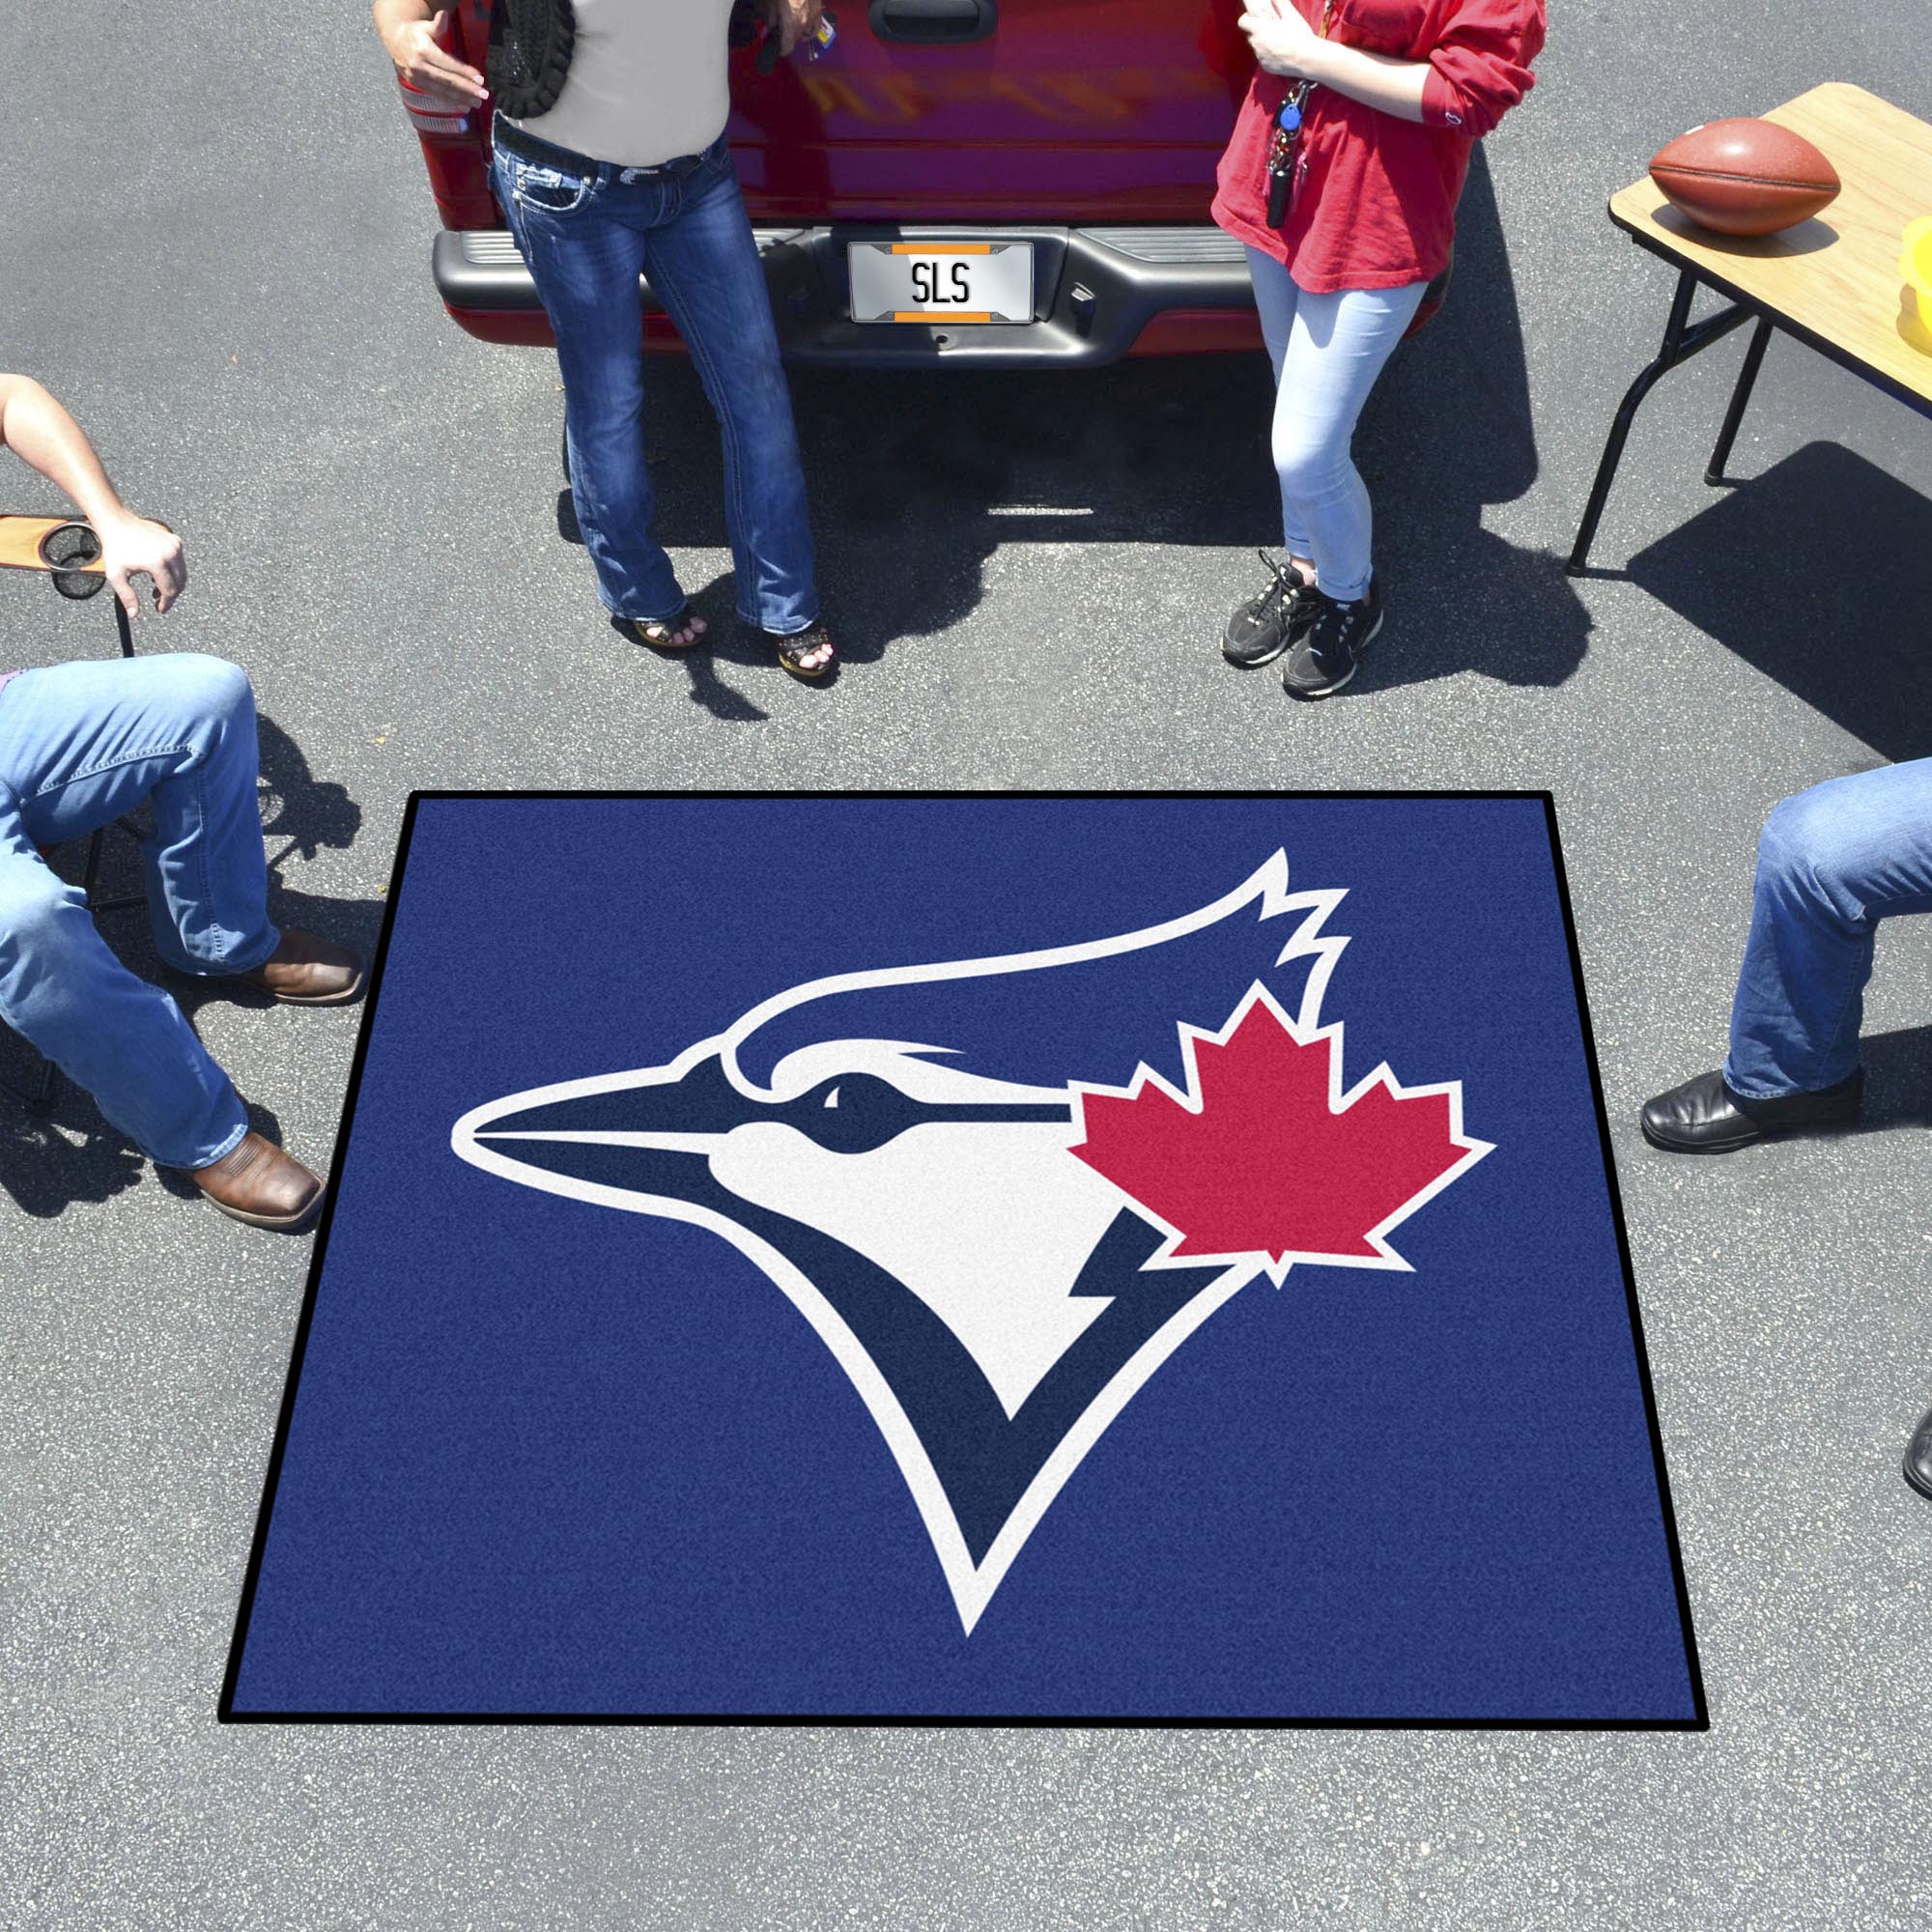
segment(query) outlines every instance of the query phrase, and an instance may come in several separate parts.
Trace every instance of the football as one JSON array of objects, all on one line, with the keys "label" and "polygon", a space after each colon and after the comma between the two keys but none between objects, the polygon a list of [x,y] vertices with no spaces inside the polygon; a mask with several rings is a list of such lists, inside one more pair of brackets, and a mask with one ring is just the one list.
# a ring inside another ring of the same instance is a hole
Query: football
[{"label": "football", "polygon": [[1775,233],[1815,215],[1837,196],[1841,184],[1831,162],[1815,146],[1788,128],[1764,119],[1735,118],[1707,123],[1675,138],[1657,154],[1650,165],[1651,178],[1675,208],[1702,227],[1729,235],[1759,236]]}]

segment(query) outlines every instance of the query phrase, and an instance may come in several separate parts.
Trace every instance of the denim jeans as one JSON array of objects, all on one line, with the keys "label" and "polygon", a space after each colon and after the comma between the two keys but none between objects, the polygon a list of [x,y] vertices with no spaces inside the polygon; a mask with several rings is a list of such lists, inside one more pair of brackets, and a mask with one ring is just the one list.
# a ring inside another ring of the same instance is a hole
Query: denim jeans
[{"label": "denim jeans", "polygon": [[267,914],[267,878],[256,791],[257,743],[252,693],[242,671],[213,657],[182,654],[71,664],[19,673],[0,688],[0,1017],[93,1094],[103,1115],[156,1163],[186,1168],[206,1166],[228,1152],[246,1132],[242,1103],[169,995],[123,967],[96,929],[82,894],[49,869],[38,849],[90,834],[151,799],[155,824],[141,850],[155,943],[167,964],[193,975],[232,974],[262,964],[280,943]]},{"label": "denim jeans", "polygon": [[1725,1081],[1743,1098],[1766,1098],[1822,1090],[1847,1079],[1858,1066],[1863,990],[1872,971],[1876,926],[1886,917],[1932,911],[1932,759],[1921,759],[1828,781],[1782,802],[1770,815],[1760,840],[1750,932],[1735,997]]},{"label": "denim jeans", "polygon": [[1350,453],[1355,425],[1373,385],[1419,309],[1427,282],[1388,290],[1350,290],[1316,295],[1298,288],[1285,266],[1251,245],[1247,251],[1260,318],[1278,385],[1271,446],[1283,500],[1284,541],[1290,554],[1316,563],[1319,588],[1333,598],[1353,603],[1367,593],[1372,570],[1372,515],[1369,494]]},{"label": "denim jeans", "polygon": [[629,170],[554,150],[555,165],[535,163],[498,144],[493,161],[493,184],[553,326],[565,390],[567,441],[575,509],[607,608],[620,617],[657,621],[674,616],[684,602],[669,556],[652,535],[653,493],[644,457],[641,274],[646,275],[692,356],[722,431],[727,531],[735,569],[738,612],[748,623],[787,636],[809,629],[818,616],[812,540],[789,395],[762,267],[723,136],[703,156],[656,170]]}]

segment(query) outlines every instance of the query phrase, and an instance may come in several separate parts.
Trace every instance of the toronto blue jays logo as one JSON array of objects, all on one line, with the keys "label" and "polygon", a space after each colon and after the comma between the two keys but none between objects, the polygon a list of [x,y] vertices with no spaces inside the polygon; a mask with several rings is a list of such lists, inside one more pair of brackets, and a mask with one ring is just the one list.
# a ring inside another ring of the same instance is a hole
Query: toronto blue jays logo
[{"label": "toronto blue jays logo", "polygon": [[1321,1002],[1348,939],[1323,932],[1346,889],[1290,891],[1287,856],[1278,851],[1229,894],[1186,915],[1124,934],[1019,953],[838,974],[782,989],[666,1065],[536,1088],[474,1108],[451,1131],[455,1152],[489,1173],[596,1206],[688,1222],[715,1233],[753,1260],[805,1316],[864,1401],[914,1496],[965,1631],[970,1634],[1037,1525],[1100,1436],[1188,1336],[1241,1289],[1264,1277],[1279,1288],[1296,1264],[1407,1271],[1390,1235],[1492,1149],[1463,1133],[1461,1081],[1404,1087],[1385,1064],[1345,1089],[1342,1022],[1323,1023]]}]

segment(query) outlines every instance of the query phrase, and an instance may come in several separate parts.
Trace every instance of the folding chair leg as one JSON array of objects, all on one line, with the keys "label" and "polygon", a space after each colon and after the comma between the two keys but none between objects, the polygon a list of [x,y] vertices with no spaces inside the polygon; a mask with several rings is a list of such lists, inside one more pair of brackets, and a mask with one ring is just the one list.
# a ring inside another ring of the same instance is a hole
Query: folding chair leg
[{"label": "folding chair leg", "polygon": [[27,1110],[34,1113],[51,1113],[58,1103],[63,1088],[63,1076],[56,1063],[43,1057],[42,1071],[37,1081],[31,1086],[0,1081],[0,1091],[12,1095]]},{"label": "folding chair leg", "polygon": [[63,1076],[58,1065],[50,1060],[44,1060],[40,1082],[26,1101],[29,1108],[37,1112],[52,1112],[58,1103],[62,1092]]},{"label": "folding chair leg", "polygon": [[[90,838],[83,883],[91,908],[96,914],[146,905],[146,894],[127,895],[108,900],[96,900],[94,894],[102,849],[104,829],[95,833]],[[124,659],[131,659],[136,655],[129,620],[116,594],[110,598],[121,654]],[[137,827],[126,818],[116,821],[121,830],[138,843],[141,836]]]},{"label": "folding chair leg", "polygon": [[96,830],[89,838],[86,857],[81,883],[81,889],[92,904],[94,892],[97,884],[104,838],[104,827]]},{"label": "folding chair leg", "polygon": [[[102,856],[105,831],[109,828],[102,827],[90,836],[81,885],[88,897],[90,910],[96,915],[147,905],[146,891],[106,899],[96,897],[96,888]],[[142,838],[138,826],[124,817],[113,825],[138,845]]]}]

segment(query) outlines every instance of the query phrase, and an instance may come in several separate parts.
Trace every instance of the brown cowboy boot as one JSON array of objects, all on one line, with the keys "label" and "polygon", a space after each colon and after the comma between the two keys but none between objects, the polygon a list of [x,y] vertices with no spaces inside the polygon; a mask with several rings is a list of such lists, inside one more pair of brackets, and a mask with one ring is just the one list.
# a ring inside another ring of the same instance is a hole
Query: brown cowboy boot
[{"label": "brown cowboy boot", "polygon": [[354,998],[361,989],[364,974],[363,961],[354,951],[302,929],[284,930],[275,952],[260,966],[231,977],[266,990],[281,1002],[301,1005],[342,1004]]},{"label": "brown cowboy boot", "polygon": [[250,1130],[233,1151],[211,1165],[189,1170],[190,1178],[216,1208],[248,1225],[283,1232],[295,1232],[305,1226],[323,1200],[323,1182],[303,1165],[259,1134]]}]

